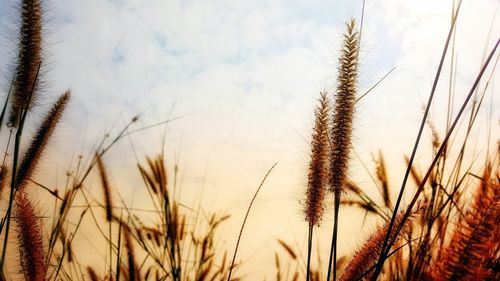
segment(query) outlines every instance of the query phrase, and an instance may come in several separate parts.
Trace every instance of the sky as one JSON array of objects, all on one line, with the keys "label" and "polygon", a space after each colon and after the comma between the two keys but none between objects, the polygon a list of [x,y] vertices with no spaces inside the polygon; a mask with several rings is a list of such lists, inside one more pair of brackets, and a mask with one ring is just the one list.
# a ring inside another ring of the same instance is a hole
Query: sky
[{"label": "sky", "polygon": [[[245,265],[242,271],[257,279],[275,268],[272,262],[277,237],[304,249],[307,231],[300,202],[304,197],[313,113],[320,91],[335,92],[337,57],[346,20],[361,18],[362,1],[319,1],[291,0],[258,1],[90,0],[47,0],[45,15],[46,29],[44,77],[48,84],[44,92],[45,97],[29,119],[36,122],[57,95],[70,88],[73,94],[71,104],[50,146],[46,162],[40,169],[47,182],[62,175],[79,154],[90,156],[94,145],[108,132],[112,137],[134,116],[139,115],[138,128],[173,118],[182,117],[166,125],[138,132],[118,143],[105,158],[111,167],[111,178],[126,200],[135,206],[147,205],[135,166],[146,155],[154,155],[162,151],[162,135],[166,136],[165,153],[171,172],[175,163],[179,164],[181,201],[194,202],[200,198],[204,209],[231,212],[232,218],[223,230],[220,248],[232,249],[246,207],[264,174],[274,163],[278,163],[265,184],[254,206],[244,234],[239,257]],[[363,93],[394,67],[392,74],[356,105],[351,173],[355,181],[376,197],[376,188],[363,167],[373,170],[373,156],[380,148],[385,154],[393,187],[400,182],[404,169],[403,154],[409,154],[439,61],[451,20],[451,0],[398,1],[394,0],[367,0],[361,41],[359,93]],[[485,48],[489,50],[500,33],[499,19],[495,15],[499,0],[464,1],[458,20],[455,51],[457,62],[455,112],[478,73]],[[5,97],[15,54],[16,24],[16,1],[0,0],[0,40],[0,94]],[[362,214],[348,210],[341,220],[340,251],[349,254],[376,224],[370,222],[362,228]],[[482,114],[474,135],[478,152],[483,152],[487,142],[485,135],[491,119],[493,142],[499,137],[500,101],[492,83],[485,108],[491,108],[491,118],[487,110]],[[449,74],[448,59],[431,114],[440,133],[444,131]],[[319,235],[328,235],[333,215],[327,214]],[[424,167],[431,159],[423,152],[417,156],[418,163]],[[89,188],[98,190],[98,184],[90,184]],[[423,138],[431,139],[427,131]]]}]

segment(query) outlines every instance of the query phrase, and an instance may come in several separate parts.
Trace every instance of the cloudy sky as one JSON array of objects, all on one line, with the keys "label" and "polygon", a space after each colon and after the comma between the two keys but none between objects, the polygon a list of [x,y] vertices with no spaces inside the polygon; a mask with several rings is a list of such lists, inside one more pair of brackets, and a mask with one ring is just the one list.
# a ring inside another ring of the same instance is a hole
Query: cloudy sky
[{"label": "cloudy sky", "polygon": [[[334,92],[337,56],[345,21],[352,17],[360,20],[362,1],[260,0],[256,1],[92,0],[48,0],[45,8],[47,61],[45,79],[49,84],[45,92],[47,99],[33,115],[32,120],[38,120],[51,100],[68,88],[72,89],[73,101],[51,147],[51,158],[61,174],[78,154],[91,155],[92,146],[107,132],[116,133],[135,115],[140,114],[138,128],[174,117],[183,117],[167,125],[140,132],[121,142],[105,157],[112,167],[112,179],[126,199],[139,205],[146,202],[136,184],[139,175],[135,173],[135,150],[140,158],[160,152],[162,134],[166,136],[167,162],[171,168],[177,161],[180,168],[182,201],[193,202],[201,193],[203,208],[230,212],[232,216],[221,242],[221,248],[232,248],[244,210],[261,178],[273,163],[278,163],[256,203],[243,238],[240,258],[249,265],[242,270],[258,278],[275,266],[270,263],[264,271],[255,266],[273,258],[277,237],[303,246],[306,240],[306,230],[300,203],[303,197],[313,111],[320,91]],[[391,181],[396,185],[402,177],[403,155],[409,153],[436,70],[450,23],[452,0],[399,1],[395,0],[367,0],[363,33],[359,85],[360,94],[395,66],[394,72],[357,105],[354,147],[358,157],[353,156],[351,167],[353,178],[371,194],[377,193],[362,165],[373,167],[372,154],[383,149],[389,166]],[[485,48],[489,50],[500,34],[500,25],[495,16],[499,0],[464,0],[459,18],[455,49],[458,64],[456,76],[456,107],[468,91],[479,69]],[[0,0],[0,72],[2,79],[1,93],[4,97],[8,85],[16,31],[16,1]],[[479,153],[486,145],[485,133],[491,118],[494,138],[499,136],[500,101],[494,87],[489,89],[485,108],[492,108],[492,119],[487,111],[482,115],[474,135]],[[449,64],[448,59],[431,114],[440,132],[444,132],[445,103],[448,92]],[[360,239],[351,235],[360,232],[362,215],[344,215],[341,250],[348,254]],[[429,163],[429,159],[424,152],[418,158],[422,167]],[[41,171],[54,174],[53,165],[46,165]],[[328,232],[331,215],[327,215],[323,231]],[[369,231],[374,224],[370,224],[361,231]]]}]

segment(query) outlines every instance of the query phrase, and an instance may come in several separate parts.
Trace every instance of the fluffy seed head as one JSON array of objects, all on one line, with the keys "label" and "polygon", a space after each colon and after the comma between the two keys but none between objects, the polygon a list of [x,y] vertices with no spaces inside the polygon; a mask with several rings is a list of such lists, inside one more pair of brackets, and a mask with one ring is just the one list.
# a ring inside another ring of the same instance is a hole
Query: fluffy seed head
[{"label": "fluffy seed head", "polygon": [[32,95],[31,100],[36,99],[38,85],[37,78],[38,69],[42,62],[42,8],[41,1],[37,0],[23,0],[21,7],[21,23],[19,37],[17,64],[17,69],[14,82],[14,89],[11,104],[11,109],[9,117],[9,125],[17,128],[21,115],[21,111],[29,107],[28,103],[30,94]]},{"label": "fluffy seed head", "polygon": [[105,202],[106,220],[109,222],[111,222],[113,215],[113,210],[112,212],[113,207],[111,193],[111,188],[105,168],[104,164],[99,154],[97,152],[95,156],[97,161],[97,165],[99,172],[100,177],[103,190]]},{"label": "fluffy seed head", "polygon": [[339,195],[346,181],[348,165],[351,144],[352,126],[356,94],[358,70],[358,55],[359,51],[358,40],[358,33],[355,29],[355,21],[352,20],[347,23],[347,29],[344,35],[344,40],[339,61],[338,79],[338,83],[334,106],[333,123],[331,134],[331,156],[330,169],[331,177],[330,190]]},{"label": "fluffy seed head", "polygon": [[308,184],[306,194],[305,212],[306,218],[310,225],[317,225],[322,218],[324,207],[324,199],[329,177],[328,153],[329,145],[328,141],[329,111],[329,102],[326,93],[321,93],[318,106],[315,113],[315,123],[312,136],[311,147],[311,158],[308,173]]},{"label": "fluffy seed head", "polygon": [[59,97],[59,98],[46,116],[35,135],[29,147],[25,153],[16,176],[16,187],[19,188],[26,186],[28,180],[32,175],[50,138],[54,131],[70,98],[70,92],[69,90]]},{"label": "fluffy seed head", "polygon": [[44,258],[45,254],[41,226],[36,217],[36,213],[35,208],[31,202],[26,191],[21,189],[16,196],[16,215],[17,229],[22,270],[25,276],[25,279],[29,281],[41,281],[45,280],[45,275],[47,268]]}]

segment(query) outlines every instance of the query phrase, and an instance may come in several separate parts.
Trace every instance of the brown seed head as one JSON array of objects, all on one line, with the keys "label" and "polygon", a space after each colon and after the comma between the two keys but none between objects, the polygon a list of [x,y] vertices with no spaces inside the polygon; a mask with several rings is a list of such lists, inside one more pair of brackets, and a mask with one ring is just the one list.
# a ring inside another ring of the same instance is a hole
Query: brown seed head
[{"label": "brown seed head", "polygon": [[16,196],[16,215],[17,229],[22,270],[25,276],[25,279],[29,281],[41,281],[45,280],[45,276],[47,269],[47,265],[45,262],[45,254],[41,226],[36,217],[36,213],[35,208],[31,202],[26,191],[21,189]]},{"label": "brown seed head", "polygon": [[338,85],[335,99],[333,119],[333,124],[331,134],[331,160],[330,164],[331,182],[330,190],[339,195],[346,182],[349,157],[351,145],[352,126],[357,87],[359,42],[358,44],[358,33],[355,29],[355,21],[351,20],[347,25],[347,29],[344,35],[344,40],[339,61]]},{"label": "brown seed head", "polygon": [[61,95],[46,116],[35,135],[29,147],[25,153],[21,163],[18,169],[15,183],[17,188],[25,188],[29,178],[32,176],[44,150],[59,121],[66,106],[70,98],[70,90]]},{"label": "brown seed head", "polygon": [[98,168],[104,195],[105,204],[106,220],[109,222],[111,222],[113,215],[113,207],[111,193],[111,188],[105,167],[101,157],[97,152],[95,156],[96,157],[97,165]]},{"label": "brown seed head", "polygon": [[41,1],[37,0],[23,0],[21,6],[21,23],[19,37],[17,64],[17,69],[14,84],[14,89],[11,104],[11,109],[9,117],[9,125],[13,127],[17,127],[20,119],[22,110],[29,107],[30,93],[31,99],[30,104],[36,98],[38,89],[37,74],[39,66],[42,62],[42,8]]},{"label": "brown seed head", "polygon": [[305,212],[306,218],[310,225],[314,225],[318,224],[322,217],[324,208],[323,204],[329,178],[328,152],[329,146],[328,140],[329,112],[329,102],[326,93],[321,93],[318,106],[315,113],[316,118],[312,136],[311,147],[311,157],[308,174],[308,184],[306,194]]}]

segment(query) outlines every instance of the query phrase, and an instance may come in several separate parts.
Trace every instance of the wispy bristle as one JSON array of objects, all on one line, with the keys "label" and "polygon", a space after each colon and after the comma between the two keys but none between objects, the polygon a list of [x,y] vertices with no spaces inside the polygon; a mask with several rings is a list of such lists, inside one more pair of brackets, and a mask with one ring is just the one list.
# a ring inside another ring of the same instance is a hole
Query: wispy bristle
[{"label": "wispy bristle", "polygon": [[113,207],[111,193],[111,186],[110,186],[106,170],[103,162],[99,154],[97,152],[96,154],[97,166],[98,168],[104,195],[105,204],[106,220],[109,222],[111,222],[113,215]]},{"label": "wispy bristle", "polygon": [[321,219],[324,209],[324,199],[329,177],[328,154],[329,142],[328,144],[329,108],[329,102],[326,93],[321,93],[318,106],[315,113],[316,118],[312,136],[311,147],[311,157],[308,174],[308,184],[306,194],[305,212],[306,218],[310,225],[317,225]]},{"label": "wispy bristle", "polygon": [[19,37],[17,64],[17,69],[15,77],[13,94],[11,102],[11,109],[9,117],[9,125],[15,127],[18,125],[21,115],[22,110],[29,107],[28,103],[31,93],[31,101],[36,98],[37,90],[37,78],[38,68],[42,61],[42,12],[41,1],[33,0],[23,0],[21,6],[21,23]]},{"label": "wispy bristle", "polygon": [[331,183],[330,190],[339,194],[345,184],[347,176],[348,164],[351,145],[352,126],[354,111],[354,106],[356,98],[358,67],[358,32],[355,31],[355,23],[352,19],[347,25],[347,29],[344,35],[344,40],[339,61],[338,85],[335,100],[332,131],[331,134],[331,145],[332,143],[331,154]]},{"label": "wispy bristle", "polygon": [[43,152],[56,126],[59,121],[66,106],[70,98],[70,91],[68,90],[62,95],[58,99],[46,116],[35,135],[29,147],[25,153],[17,173],[16,180],[16,187],[22,188],[26,185],[28,180],[33,174]]},{"label": "wispy bristle", "polygon": [[41,226],[36,217],[36,213],[35,208],[28,197],[26,191],[22,190],[16,194],[16,215],[17,228],[22,270],[25,276],[25,279],[29,281],[44,281],[47,268],[44,258],[45,258],[45,254]]}]

